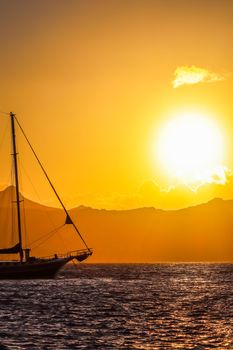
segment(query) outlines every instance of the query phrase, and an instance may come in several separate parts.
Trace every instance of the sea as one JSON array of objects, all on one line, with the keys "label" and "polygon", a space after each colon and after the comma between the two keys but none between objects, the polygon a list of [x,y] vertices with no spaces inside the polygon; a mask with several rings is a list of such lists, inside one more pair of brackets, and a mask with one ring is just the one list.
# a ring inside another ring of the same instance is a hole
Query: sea
[{"label": "sea", "polygon": [[61,271],[54,280],[40,280],[0,281],[0,349],[47,349],[86,349],[91,350],[98,349],[102,350],[109,349],[183,349],[201,350],[208,349],[233,349],[233,264],[216,264],[188,263],[186,264],[81,264],[77,266],[68,266]]}]

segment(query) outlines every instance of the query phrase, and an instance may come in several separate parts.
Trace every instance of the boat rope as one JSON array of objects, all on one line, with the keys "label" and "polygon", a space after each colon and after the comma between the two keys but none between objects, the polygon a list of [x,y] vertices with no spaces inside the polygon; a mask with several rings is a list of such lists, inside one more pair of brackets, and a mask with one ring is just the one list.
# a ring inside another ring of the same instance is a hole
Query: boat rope
[{"label": "boat rope", "polygon": [[[39,202],[42,203],[41,197],[40,196],[29,175],[26,170],[26,169],[23,165],[22,161],[21,160],[20,165],[24,174],[27,178],[27,179],[32,187],[35,194]],[[48,220],[50,221],[51,225],[55,230],[56,226],[53,219],[51,215],[49,215],[49,208],[47,206],[43,206],[43,212]],[[64,244],[65,244],[64,240],[63,243]],[[26,224],[26,221],[25,222]]]},{"label": "boat rope", "polygon": [[69,214],[60,197],[54,187],[48,175],[39,159],[32,146],[24,131],[15,115],[14,117],[19,127],[29,146],[36,159],[48,181],[62,207],[66,214],[68,219],[72,224],[75,230],[84,244],[86,248],[90,251],[90,249],[85,241],[76,225],[71,218]]},{"label": "boat rope", "polygon": [[49,239],[60,229],[65,225],[63,224],[58,227],[54,229],[49,232],[48,232],[32,242],[30,245],[32,247],[33,245],[41,240],[44,240],[41,242],[37,245],[32,248],[34,249],[38,247],[48,240]]}]

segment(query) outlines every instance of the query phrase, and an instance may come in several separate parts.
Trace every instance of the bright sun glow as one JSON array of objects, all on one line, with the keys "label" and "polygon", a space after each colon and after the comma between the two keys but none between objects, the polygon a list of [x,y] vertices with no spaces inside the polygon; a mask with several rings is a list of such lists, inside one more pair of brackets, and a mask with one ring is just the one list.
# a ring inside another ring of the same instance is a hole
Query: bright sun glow
[{"label": "bright sun glow", "polygon": [[160,133],[158,145],[158,153],[159,159],[163,167],[170,176],[177,179],[195,189],[204,183],[225,183],[226,179],[226,169],[222,166],[224,159],[224,146],[223,137],[217,125],[214,121],[200,114],[189,113],[172,118],[163,128]]}]

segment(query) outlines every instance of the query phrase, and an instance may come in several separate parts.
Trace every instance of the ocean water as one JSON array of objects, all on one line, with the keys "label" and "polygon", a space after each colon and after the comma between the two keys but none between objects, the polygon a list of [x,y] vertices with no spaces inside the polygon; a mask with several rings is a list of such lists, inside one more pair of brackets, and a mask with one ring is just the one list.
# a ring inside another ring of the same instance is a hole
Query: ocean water
[{"label": "ocean water", "polygon": [[0,281],[0,349],[104,349],[191,349],[195,350],[214,349],[233,349],[233,264],[139,264],[107,265],[103,264],[91,265],[80,264],[78,268],[70,266],[61,271],[55,280],[9,281]]}]

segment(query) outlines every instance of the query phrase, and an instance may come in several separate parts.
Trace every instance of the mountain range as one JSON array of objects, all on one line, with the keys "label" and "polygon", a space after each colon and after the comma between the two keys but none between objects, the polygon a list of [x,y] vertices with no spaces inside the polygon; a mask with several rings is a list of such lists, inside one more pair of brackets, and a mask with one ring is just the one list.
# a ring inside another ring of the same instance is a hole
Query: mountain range
[{"label": "mountain range", "polygon": [[[69,213],[87,242],[95,252],[88,262],[99,263],[131,263],[175,262],[206,261],[233,261],[233,200],[214,199],[207,203],[179,210],[168,211],[152,208],[143,208],[128,210],[100,210],[82,206],[71,209]],[[21,213],[23,224],[23,241],[34,248],[31,254],[48,255],[58,252],[64,252],[83,248],[80,239],[70,225],[64,225],[66,217],[62,209],[47,207],[26,198],[22,198]],[[0,241],[1,247],[6,247],[18,242],[15,234],[16,220],[15,215],[9,215],[16,210],[11,208],[13,187],[9,187],[0,193],[0,222],[1,232]]]}]

